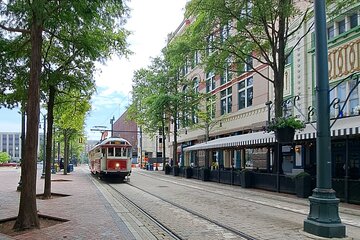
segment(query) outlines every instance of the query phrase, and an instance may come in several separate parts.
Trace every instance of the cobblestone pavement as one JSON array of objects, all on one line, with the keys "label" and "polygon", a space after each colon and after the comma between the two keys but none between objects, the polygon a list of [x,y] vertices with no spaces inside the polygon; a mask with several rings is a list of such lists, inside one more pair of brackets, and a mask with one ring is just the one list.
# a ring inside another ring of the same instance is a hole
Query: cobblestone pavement
[{"label": "cobblestone pavement", "polygon": [[[181,205],[216,221],[230,226],[258,239],[306,239],[319,238],[302,232],[303,222],[306,217],[309,210],[308,199],[301,199],[291,195],[273,193],[251,189],[244,189],[240,187],[177,177],[166,175],[163,172],[135,170],[130,183],[163,198]],[[350,239],[360,239],[360,207],[356,205],[344,204],[340,204],[340,215],[344,223],[348,224],[346,230]],[[142,204],[157,217],[162,218],[167,214],[166,210],[158,210],[153,206],[147,206],[151,202],[144,192],[139,191],[132,189],[128,186],[124,185],[119,187],[128,194],[132,194],[134,199],[140,203],[143,199],[147,199]],[[168,216],[169,226],[174,229],[178,228],[180,232],[185,232],[191,235],[190,231],[196,232],[193,234],[198,234],[195,226],[193,231],[185,224],[183,226]],[[163,209],[164,203],[159,202],[162,207]],[[191,239],[205,239],[200,237]],[[230,238],[234,236],[226,235]],[[219,238],[214,237],[214,239],[223,239]]]},{"label": "cobblestone pavement", "polygon": [[[297,198],[291,195],[280,194],[197,180],[165,175],[163,171],[150,171],[134,169],[129,183],[111,183],[111,185],[146,210],[150,214],[162,222],[184,239],[243,239],[238,235],[215,224],[220,223],[259,239],[324,239],[303,233],[301,230],[309,208],[308,200]],[[86,166],[75,167],[75,171],[67,175],[58,173],[52,175],[52,186],[52,192],[71,195],[70,196],[37,201],[37,207],[40,214],[66,219],[70,221],[45,228],[40,229],[11,238],[0,234],[0,239],[171,239],[165,233],[150,220],[135,210],[103,182],[99,182],[91,177]],[[20,169],[11,168],[0,168],[0,219],[16,217],[18,212],[19,194],[16,190],[20,174]],[[347,224],[347,231],[348,239],[360,239],[360,206],[345,204],[340,205],[340,214],[343,222]],[[187,211],[178,208],[170,203],[175,203],[213,220],[212,223]],[[44,182],[38,173],[37,193],[42,193]],[[146,193],[138,188],[145,189]]]}]

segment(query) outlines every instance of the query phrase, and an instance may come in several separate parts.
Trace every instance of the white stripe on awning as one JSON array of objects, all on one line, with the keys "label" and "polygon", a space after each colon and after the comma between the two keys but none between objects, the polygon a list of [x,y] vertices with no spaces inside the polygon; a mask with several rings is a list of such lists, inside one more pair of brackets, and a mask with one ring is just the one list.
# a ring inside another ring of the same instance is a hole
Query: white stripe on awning
[{"label": "white stripe on awning", "polygon": [[[342,136],[359,134],[360,130],[360,116],[358,115],[359,116],[355,116],[343,118],[338,119],[332,127],[330,131],[331,137]],[[294,140],[301,140],[312,139],[316,138],[316,123],[313,123],[314,127],[311,124],[307,124],[306,128],[302,131],[297,132],[295,135]],[[331,124],[333,121],[332,119]]]},{"label": "white stripe on awning", "polygon": [[276,141],[274,133],[260,132],[256,132],[254,133],[245,134],[221,138],[220,138],[206,142],[187,147],[182,150],[187,151],[198,150],[211,149],[220,148],[235,147],[247,145],[255,145],[267,143],[272,143]]},{"label": "white stripe on awning", "polygon": [[[276,142],[275,136],[273,132],[269,133],[265,132],[256,132],[252,133],[239,135],[222,138],[220,138],[206,142],[187,147],[183,149],[184,151],[203,150],[207,149],[226,148],[244,146],[258,145],[263,144]],[[354,116],[350,117],[338,119],[332,128],[330,133],[332,137],[339,136],[351,135],[360,134],[360,116]],[[303,131],[297,131],[294,138],[295,142],[297,140],[316,139],[316,131],[314,127],[316,127],[316,122],[312,125],[308,123],[306,127]]]}]

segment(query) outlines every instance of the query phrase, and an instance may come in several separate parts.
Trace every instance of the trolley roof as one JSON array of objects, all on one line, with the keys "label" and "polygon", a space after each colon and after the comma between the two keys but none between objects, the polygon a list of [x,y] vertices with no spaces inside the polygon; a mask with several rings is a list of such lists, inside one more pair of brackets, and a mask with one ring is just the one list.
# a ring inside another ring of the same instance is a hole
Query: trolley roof
[{"label": "trolley roof", "polygon": [[112,137],[103,140],[96,144],[90,151],[91,151],[96,148],[100,146],[111,145],[125,145],[131,147],[132,145],[131,146],[130,142],[123,138],[113,137]]}]

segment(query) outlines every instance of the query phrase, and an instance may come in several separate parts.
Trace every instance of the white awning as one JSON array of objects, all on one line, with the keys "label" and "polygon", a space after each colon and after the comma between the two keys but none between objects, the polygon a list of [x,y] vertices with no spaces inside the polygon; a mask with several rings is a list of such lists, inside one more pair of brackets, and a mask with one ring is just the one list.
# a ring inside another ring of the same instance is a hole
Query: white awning
[{"label": "white awning", "polygon": [[[341,118],[337,120],[333,126],[331,128],[331,132],[330,130],[331,137],[342,136],[360,134],[360,116],[353,116],[351,117]],[[316,123],[313,123],[313,125],[309,124],[307,124],[306,128],[302,131],[297,132],[295,135],[294,140],[316,139]],[[332,119],[331,123],[334,122]]]},{"label": "white awning", "polygon": [[207,149],[234,147],[235,147],[247,145],[255,145],[267,143],[272,143],[276,141],[274,133],[260,132],[254,132],[256,133],[251,133],[222,138],[220,138],[206,142],[198,144],[184,148],[184,151],[202,150]]},{"label": "white awning", "polygon": [[[226,148],[237,147],[241,146],[264,145],[267,143],[273,143],[277,141],[273,132],[269,133],[265,132],[256,132],[254,133],[245,134],[222,138],[220,138],[206,142],[187,147],[183,149],[184,151],[203,150],[207,149]],[[337,120],[331,129],[331,137],[342,136],[360,134],[360,116],[354,116],[352,117],[342,118]],[[302,131],[296,131],[294,139],[296,141],[316,138],[316,123],[312,124],[307,124],[305,129]]]}]

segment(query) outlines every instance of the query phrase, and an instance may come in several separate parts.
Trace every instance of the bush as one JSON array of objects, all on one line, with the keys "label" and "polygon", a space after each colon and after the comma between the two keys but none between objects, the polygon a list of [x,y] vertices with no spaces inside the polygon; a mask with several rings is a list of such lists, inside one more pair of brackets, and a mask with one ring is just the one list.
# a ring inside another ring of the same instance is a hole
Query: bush
[{"label": "bush", "polygon": [[295,182],[295,186],[296,194],[298,197],[305,198],[309,197],[312,193],[311,180],[311,175],[305,172],[301,172],[294,177]]},{"label": "bush", "polygon": [[294,179],[298,179],[307,177],[311,177],[311,175],[309,173],[305,172],[301,172],[294,176]]},{"label": "bush", "polygon": [[288,127],[299,130],[305,128],[305,123],[302,121],[293,117],[282,117],[278,118],[275,118],[271,121],[267,127],[267,130],[268,132],[275,131],[278,129]]}]

